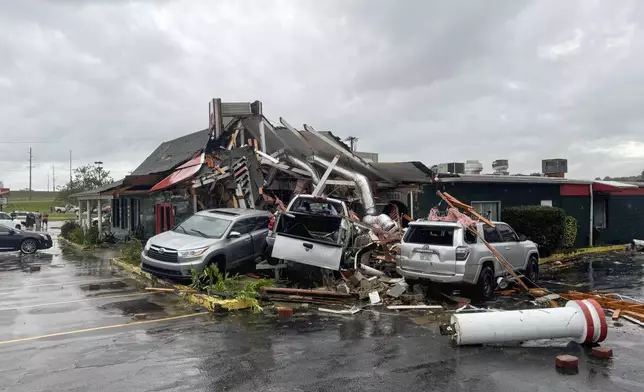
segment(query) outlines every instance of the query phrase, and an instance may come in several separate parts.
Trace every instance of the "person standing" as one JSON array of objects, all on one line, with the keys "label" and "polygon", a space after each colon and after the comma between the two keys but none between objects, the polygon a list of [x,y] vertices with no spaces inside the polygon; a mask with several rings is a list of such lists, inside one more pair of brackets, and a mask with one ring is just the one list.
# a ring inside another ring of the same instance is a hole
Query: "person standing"
[{"label": "person standing", "polygon": [[36,211],[35,216],[35,227],[36,231],[41,231],[42,217],[42,215],[38,212],[40,211]]},{"label": "person standing", "polygon": [[42,216],[42,223],[44,230],[48,230],[48,226],[49,214],[46,212],[44,212]]},{"label": "person standing", "polygon": [[30,213],[27,213],[25,220],[27,230],[33,230],[35,222],[35,216],[32,212],[28,212]]}]

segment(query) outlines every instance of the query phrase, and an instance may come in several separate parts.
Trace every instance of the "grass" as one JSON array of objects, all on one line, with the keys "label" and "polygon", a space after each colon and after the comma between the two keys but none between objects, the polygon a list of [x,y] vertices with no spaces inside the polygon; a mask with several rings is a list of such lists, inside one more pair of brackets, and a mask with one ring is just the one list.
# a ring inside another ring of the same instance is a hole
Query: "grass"
[{"label": "grass", "polygon": [[604,253],[614,251],[622,251],[626,249],[628,245],[608,245],[606,246],[599,246],[584,248],[577,249],[570,252],[562,253],[556,253],[548,257],[540,259],[539,264],[544,264],[556,261],[564,261],[572,259],[582,255],[600,253]]},{"label": "grass", "polygon": [[42,212],[49,212],[49,221],[56,221],[73,220],[77,219],[77,215],[74,213],[60,213],[50,212],[50,207],[55,207],[56,205],[55,200],[59,192],[35,191],[31,192],[31,200],[29,200],[29,191],[15,191],[11,190],[8,199],[8,205],[2,206],[2,210],[9,213],[13,211]]}]

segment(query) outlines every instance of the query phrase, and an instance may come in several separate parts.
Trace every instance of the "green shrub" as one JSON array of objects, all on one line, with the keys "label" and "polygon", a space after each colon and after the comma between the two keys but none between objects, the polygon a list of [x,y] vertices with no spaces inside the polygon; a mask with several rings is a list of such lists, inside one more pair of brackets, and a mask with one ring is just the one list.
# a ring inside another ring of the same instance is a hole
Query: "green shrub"
[{"label": "green shrub", "polygon": [[566,215],[563,209],[554,207],[544,206],[517,206],[503,209],[502,214],[503,221],[509,224],[519,235],[523,234],[529,239],[538,244],[540,256],[547,256],[561,248],[564,238],[565,219]]},{"label": "green shrub", "polygon": [[577,235],[578,228],[578,224],[576,219],[571,216],[566,216],[565,220],[564,237],[562,247],[565,249],[570,249],[574,248],[575,243]]},{"label": "green shrub", "polygon": [[129,264],[138,265],[140,264],[141,252],[143,247],[141,241],[135,239],[131,239],[126,242],[120,250],[121,254],[121,259]]},{"label": "green shrub", "polygon": [[100,243],[99,234],[98,228],[95,226],[93,226],[89,228],[85,234],[85,243],[89,245],[96,245]]},{"label": "green shrub", "polygon": [[69,232],[69,238],[66,238],[69,240],[77,244],[84,245],[85,243],[85,234],[82,228],[80,227],[76,227]]},{"label": "green shrub", "polygon": [[77,228],[80,229],[80,225],[75,221],[66,221],[61,227],[61,233],[60,235],[64,238],[70,240],[70,233]]}]

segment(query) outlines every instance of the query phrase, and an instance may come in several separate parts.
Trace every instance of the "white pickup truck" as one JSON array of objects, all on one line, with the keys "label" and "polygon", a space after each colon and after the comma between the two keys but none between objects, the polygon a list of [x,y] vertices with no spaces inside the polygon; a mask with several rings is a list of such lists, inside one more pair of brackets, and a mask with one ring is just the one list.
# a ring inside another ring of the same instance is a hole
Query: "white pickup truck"
[{"label": "white pickup truck", "polygon": [[301,263],[338,271],[345,258],[348,246],[352,243],[357,230],[356,226],[346,218],[349,214],[349,210],[345,202],[337,199],[302,194],[293,198],[288,205],[286,212],[282,212],[272,217],[269,226],[270,231],[267,239],[268,253],[272,258]]}]

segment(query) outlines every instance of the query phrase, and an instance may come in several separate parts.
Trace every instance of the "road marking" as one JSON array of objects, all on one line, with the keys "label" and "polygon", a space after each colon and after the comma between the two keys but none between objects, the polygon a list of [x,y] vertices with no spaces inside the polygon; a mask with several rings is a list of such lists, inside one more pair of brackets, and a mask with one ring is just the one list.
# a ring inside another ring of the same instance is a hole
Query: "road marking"
[{"label": "road marking", "polygon": [[127,294],[113,295],[92,297],[81,299],[74,300],[49,303],[30,305],[12,307],[0,308],[0,311],[14,310],[51,306],[65,304],[90,301],[104,299],[109,299],[130,297],[143,295],[156,294],[155,292],[136,292],[138,293]]},{"label": "road marking", "polygon": [[206,312],[202,312],[200,313],[194,313],[185,315],[175,316],[158,319],[139,321],[134,322],[90,328],[42,335],[15,339],[3,341],[0,341],[0,345],[3,345],[13,343],[25,342],[54,337],[98,331],[110,329],[148,324],[167,321],[177,320],[192,317],[211,314]]},{"label": "road marking", "polygon": [[[33,285],[19,286],[13,286],[1,288],[0,287],[0,291],[6,291],[27,288],[31,288],[53,286],[76,284],[81,283],[85,284],[102,283],[123,281],[124,278],[105,278],[107,279],[89,280],[83,280],[64,282],[44,284]],[[48,279],[47,277],[43,279]]]}]

